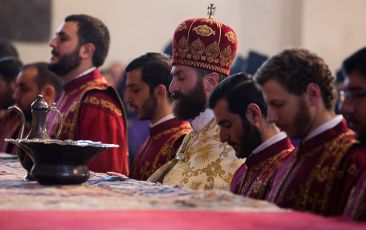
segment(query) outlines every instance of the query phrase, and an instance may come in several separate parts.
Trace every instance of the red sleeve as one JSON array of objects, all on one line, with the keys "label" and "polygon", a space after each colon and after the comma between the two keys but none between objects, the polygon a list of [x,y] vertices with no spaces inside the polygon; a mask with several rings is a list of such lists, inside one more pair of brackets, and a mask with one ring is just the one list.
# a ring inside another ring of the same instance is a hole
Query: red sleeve
[{"label": "red sleeve", "polygon": [[343,212],[352,189],[356,184],[359,180],[362,174],[366,172],[366,147],[356,144],[348,150],[347,156],[346,156],[338,170],[338,176],[342,176],[344,178],[339,183],[335,184],[336,188],[335,190],[337,195],[331,202],[333,211],[336,211],[336,214],[339,214]]},{"label": "red sleeve", "polygon": [[242,180],[246,171],[247,168],[245,163],[243,163],[236,171],[233,176],[230,187],[230,191],[233,193],[241,195],[240,194],[241,191],[239,191],[241,186]]},{"label": "red sleeve", "polygon": [[173,158],[174,158],[182,143],[184,139],[184,137],[188,134],[184,134],[180,136],[174,143],[171,155],[172,157]]},{"label": "red sleeve", "polygon": [[99,141],[103,143],[114,144],[118,144],[120,148],[114,148],[104,151],[91,161],[89,165],[90,170],[97,172],[104,172],[111,171],[121,173],[125,175],[129,175],[127,143],[127,139],[125,130],[124,119],[122,115],[123,111],[119,102],[105,91],[91,91],[85,95],[81,103],[78,121],[79,128],[76,134],[76,139],[85,140]]}]

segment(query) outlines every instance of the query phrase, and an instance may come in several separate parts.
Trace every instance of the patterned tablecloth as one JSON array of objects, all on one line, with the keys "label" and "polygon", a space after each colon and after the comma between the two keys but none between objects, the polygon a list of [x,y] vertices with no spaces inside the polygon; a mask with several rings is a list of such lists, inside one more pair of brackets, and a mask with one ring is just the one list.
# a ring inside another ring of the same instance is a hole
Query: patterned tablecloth
[{"label": "patterned tablecloth", "polygon": [[151,230],[172,229],[176,230],[197,229],[208,229],[212,230],[221,229],[289,230],[296,229],[305,230],[309,229],[356,230],[366,229],[366,225],[339,218],[326,218],[310,214],[281,209],[272,204],[239,196],[223,191],[198,191],[129,179],[113,181],[108,180],[107,174],[93,173],[90,179],[82,185],[64,186],[43,186],[34,181],[26,181],[22,178],[27,174],[21,167],[17,160],[0,159],[0,229],[19,229],[36,230],[81,229],[95,230],[106,229],[147,229]]},{"label": "patterned tablecloth", "polygon": [[261,211],[278,212],[283,211],[274,205],[266,202],[242,197],[233,194],[229,192],[216,190],[212,191],[195,191],[179,187],[175,187],[130,179],[110,181],[108,175],[100,173],[92,173],[91,177],[88,181],[81,185],[53,186],[44,186],[39,184],[35,181],[27,181],[23,179],[26,172],[20,165],[17,160],[6,160],[2,159],[0,162],[0,209],[5,210],[112,210],[149,210],[153,209],[176,210],[217,210],[223,211],[227,210],[234,211]]}]

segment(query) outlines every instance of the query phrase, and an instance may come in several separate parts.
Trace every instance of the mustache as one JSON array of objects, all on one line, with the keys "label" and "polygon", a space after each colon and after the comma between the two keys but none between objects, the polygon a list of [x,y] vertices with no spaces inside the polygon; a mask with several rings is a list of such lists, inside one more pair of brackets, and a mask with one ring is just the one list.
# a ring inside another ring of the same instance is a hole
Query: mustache
[{"label": "mustache", "polygon": [[227,144],[233,147],[234,146],[238,143],[231,142],[233,141],[228,141]]},{"label": "mustache", "polygon": [[182,94],[178,92],[175,92],[171,94],[172,98],[174,99],[178,99],[183,97],[183,94]]},{"label": "mustache", "polygon": [[51,50],[51,54],[54,56],[57,56],[58,58],[59,54],[56,50],[52,49],[54,50]]}]

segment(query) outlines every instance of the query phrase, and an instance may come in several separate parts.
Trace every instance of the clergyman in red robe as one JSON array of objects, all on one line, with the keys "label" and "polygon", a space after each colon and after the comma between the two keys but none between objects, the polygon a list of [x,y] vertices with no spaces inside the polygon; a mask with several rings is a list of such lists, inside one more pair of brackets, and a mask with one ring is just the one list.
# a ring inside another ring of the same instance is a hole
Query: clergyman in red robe
[{"label": "clergyman in red robe", "polygon": [[[113,88],[107,83],[106,79],[102,76],[97,68],[102,65],[108,52],[110,39],[108,29],[99,19],[86,15],[71,15],[66,17],[64,23],[51,41],[52,55],[50,62],[50,69],[62,77],[65,84],[63,91],[56,101],[56,105],[64,117],[63,127],[61,132],[60,139],[86,140],[99,141],[105,143],[118,144],[120,148],[114,148],[104,151],[91,161],[89,167],[92,171],[101,172],[112,171],[129,175],[128,154],[127,146],[126,123],[124,109],[119,97]],[[59,126],[59,122],[55,115],[50,115],[47,120],[49,125],[48,130],[53,139]]]},{"label": "clergyman in red robe", "polygon": [[268,122],[274,122],[292,138],[301,141],[295,151],[284,161],[278,167],[268,199],[282,207],[291,208],[331,216],[342,214],[348,197],[362,170],[363,166],[354,161],[354,156],[359,154],[359,150],[356,145],[357,141],[354,134],[347,126],[346,122],[341,115],[336,116],[334,112],[335,94],[333,79],[329,68],[323,60],[315,54],[305,49],[286,49],[268,60],[257,72],[255,78],[261,86],[265,99],[268,105]]},{"label": "clergyman in red robe", "polygon": [[266,122],[267,109],[261,92],[250,75],[241,73],[231,76],[219,83],[210,96],[209,105],[214,111],[216,121],[220,128],[220,140],[229,144],[235,149],[237,157],[247,159],[237,170],[234,175],[231,184],[231,192],[258,199],[266,199],[272,185],[274,174],[279,163],[283,161],[292,152],[294,148],[286,134],[278,129],[275,124],[271,124]]},{"label": "clergyman in red robe", "polygon": [[126,89],[124,97],[126,102],[134,109],[137,115],[140,120],[151,120],[149,135],[145,142],[138,153],[133,163],[131,177],[140,180],[145,180],[159,168],[167,162],[173,159],[184,137],[191,129],[190,124],[186,121],[179,120],[172,115],[173,103],[173,99],[168,89],[172,78],[170,73],[171,69],[171,59],[166,55],[158,53],[148,53],[136,58],[127,65],[126,70],[127,74],[126,79]]},{"label": "clergyman in red robe", "polygon": [[[366,144],[366,67],[366,48],[362,48],[346,59],[343,63],[343,72],[346,73],[346,77],[344,95],[344,100],[342,103],[341,112],[347,119],[351,128],[357,133],[357,137],[364,149],[361,154],[359,154],[357,161],[360,165],[366,161],[366,148],[364,147]],[[345,211],[344,216],[358,220],[366,221],[366,170],[363,170],[363,176],[359,178],[357,183],[349,197]]]}]

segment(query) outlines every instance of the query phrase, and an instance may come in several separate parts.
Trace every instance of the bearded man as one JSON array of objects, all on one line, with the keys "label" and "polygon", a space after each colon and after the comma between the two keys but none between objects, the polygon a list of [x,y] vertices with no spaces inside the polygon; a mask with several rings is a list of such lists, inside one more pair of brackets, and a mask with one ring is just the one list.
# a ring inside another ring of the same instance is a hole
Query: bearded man
[{"label": "bearded man", "polygon": [[335,99],[335,91],[334,78],[324,60],[315,54],[305,49],[287,49],[272,57],[260,67],[255,76],[256,80],[261,86],[265,100],[268,105],[268,122],[275,122],[277,126],[288,134],[290,138],[299,139],[299,145],[293,154],[289,155],[278,167],[268,199],[282,207],[291,208],[329,216],[342,215],[349,194],[360,173],[360,165],[354,159],[359,154],[354,133],[347,126],[346,122],[341,115],[336,115],[334,111]]},{"label": "bearded man", "polygon": [[184,136],[192,129],[187,121],[177,119],[172,113],[173,107],[173,100],[168,88],[172,78],[170,73],[171,69],[171,60],[169,56],[158,53],[147,53],[136,58],[127,65],[126,70],[126,89],[124,95],[125,102],[129,104],[134,110],[139,120],[150,120],[149,135],[134,160],[130,177],[139,180],[145,180],[160,167],[175,157],[175,154],[181,144]]},{"label": "bearded man", "polygon": [[148,180],[152,181],[161,180],[163,184],[172,185],[178,185],[198,190],[222,189],[229,190],[231,181],[234,173],[243,161],[236,158],[234,149],[225,143],[221,143],[219,137],[219,127],[215,122],[213,111],[208,108],[208,99],[214,88],[224,77],[228,76],[237,50],[237,38],[235,32],[228,26],[214,20],[210,14],[209,18],[195,18],[186,20],[177,27],[174,34],[173,43],[172,79],[169,89],[175,100],[173,112],[177,118],[190,121],[193,130],[184,139],[176,155],[175,160],[169,162],[157,170]]},{"label": "bearded man", "polygon": [[274,123],[266,122],[267,108],[260,90],[250,75],[240,73],[235,75],[231,76],[219,83],[212,93],[209,100],[209,107],[214,111],[216,122],[220,128],[220,140],[227,143],[235,149],[238,158],[246,158],[246,160],[235,173],[231,185],[231,192],[257,199],[266,199],[271,188],[275,172],[279,164],[292,152],[294,148],[286,134],[278,129]]},{"label": "bearded man", "polygon": [[[342,104],[341,111],[348,121],[351,129],[355,131],[360,144],[365,149],[357,160],[359,164],[365,164],[366,160],[366,48],[364,47],[354,53],[343,62],[343,71],[346,76],[344,94],[344,100]],[[363,174],[359,179],[348,200],[344,215],[349,218],[366,221],[366,167],[364,167]]]},{"label": "bearded man", "polygon": [[0,39],[0,128],[1,126],[0,135],[0,152],[12,153],[15,146],[5,141],[5,138],[17,138],[17,130],[20,125],[20,120],[15,111],[8,110],[8,107],[14,103],[12,96],[14,92],[16,83],[16,78],[22,66],[22,63],[19,58],[18,53],[14,45],[9,41]]},{"label": "bearded man", "polygon": [[[52,56],[50,62],[50,69],[60,76],[61,76],[64,82],[64,89],[56,101],[56,105],[63,115],[64,119],[60,139],[87,140],[99,141],[105,143],[118,144],[120,148],[116,148],[104,151],[91,161],[89,167],[92,171],[101,172],[113,171],[127,175],[129,172],[126,127],[126,121],[124,109],[119,96],[100,73],[98,67],[102,65],[108,53],[110,38],[108,29],[99,19],[86,15],[71,15],[66,17],[64,22],[55,36],[50,42],[50,46],[52,49]],[[56,114],[51,114],[48,118],[50,136],[54,138],[59,125],[59,119],[55,119]]]}]

